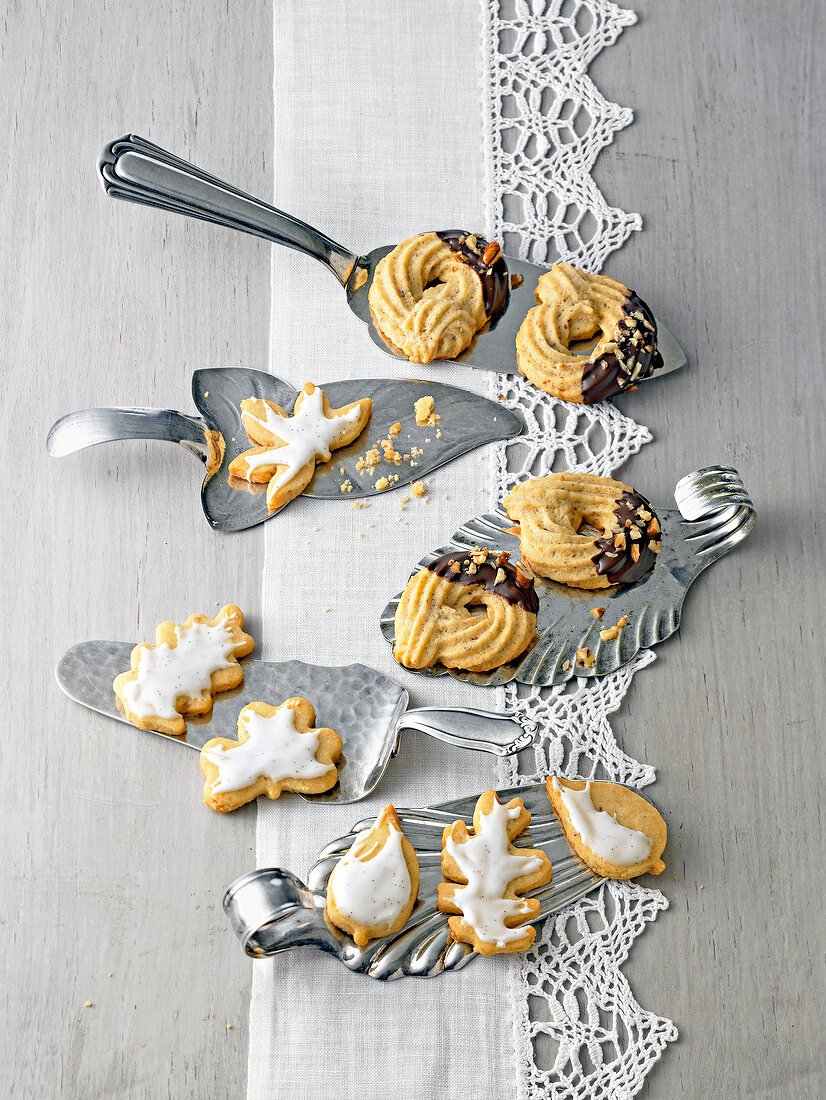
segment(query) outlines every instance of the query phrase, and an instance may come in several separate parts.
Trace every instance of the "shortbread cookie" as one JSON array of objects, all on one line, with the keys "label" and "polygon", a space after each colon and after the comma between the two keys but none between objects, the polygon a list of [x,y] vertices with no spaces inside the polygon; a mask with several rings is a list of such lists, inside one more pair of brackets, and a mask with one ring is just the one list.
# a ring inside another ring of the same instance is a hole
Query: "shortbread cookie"
[{"label": "shortbread cookie", "polygon": [[256,483],[267,483],[267,506],[271,513],[278,511],[303,491],[312,479],[316,463],[329,461],[333,450],[343,447],[355,440],[369,420],[372,404],[368,397],[333,410],[324,392],[312,383],[306,383],[296,401],[292,416],[288,416],[278,404],[260,399],[248,399],[241,403],[243,425],[251,441],[258,445],[237,456],[229,465],[229,476]]},{"label": "shortbread cookie", "polygon": [[369,302],[375,324],[382,336],[415,363],[427,363],[434,359],[453,359],[468,347],[477,331],[504,309],[509,293],[507,268],[499,245],[459,230],[424,233],[403,241],[378,263],[369,292]]},{"label": "shortbread cookie", "polygon": [[597,874],[613,879],[628,879],[647,873],[660,874],[666,866],[660,858],[666,844],[666,824],[656,808],[635,792],[617,783],[571,781],[551,776],[547,780],[548,795],[567,839],[575,852]]},{"label": "shortbread cookie", "polygon": [[514,659],[525,650],[535,636],[538,602],[532,579],[521,570],[510,565],[507,554],[494,555],[484,549],[477,548],[468,554],[457,550],[438,558],[413,576],[407,583],[396,612],[394,656],[404,667],[418,669],[428,668],[440,662],[446,667],[478,672],[494,669]]},{"label": "shortbread cookie", "polygon": [[182,626],[170,621],[157,626],[155,645],[140,644],[131,651],[131,669],[115,677],[113,688],[127,720],[142,729],[177,735],[184,734],[186,727],[184,716],[204,715],[212,709],[212,695],[235,688],[243,682],[243,671],[237,660],[253,650],[254,640],[243,632],[244,616],[236,605],[226,605],[213,620],[204,615],[191,615]]},{"label": "shortbread cookie", "polygon": [[339,860],[328,881],[326,914],[331,923],[351,935],[357,945],[364,946],[372,939],[388,936],[402,928],[411,914],[417,898],[419,881],[419,868],[415,850],[404,835],[395,809],[391,804],[385,808],[368,831],[359,835],[345,855]]},{"label": "shortbread cookie", "polygon": [[[636,390],[638,381],[651,375],[663,362],[657,347],[657,324],[647,304],[620,282],[598,275],[590,275],[566,263],[559,263],[540,277],[535,293],[537,305],[530,310],[523,321],[516,338],[517,358],[520,371],[540,388],[563,400],[590,404],[615,394]],[[600,339],[587,358],[570,351],[570,343],[590,339],[600,332]]]},{"label": "shortbread cookie", "polygon": [[471,944],[475,950],[485,955],[526,950],[535,938],[535,928],[524,923],[539,912],[539,899],[518,896],[547,884],[552,880],[551,862],[542,850],[513,847],[511,841],[528,827],[531,817],[521,798],[515,798],[503,806],[492,789],[481,796],[475,807],[472,833],[464,821],[455,821],[443,833],[442,873],[450,882],[439,883],[437,890],[437,904],[441,911],[450,914],[448,924],[454,940]]},{"label": "shortbread cookie", "polygon": [[524,560],[537,574],[567,585],[584,589],[596,589],[636,582],[651,569],[661,548],[661,531],[659,521],[649,501],[630,487],[615,480],[582,473],[557,473],[523,482],[515,487],[504,501],[505,512],[519,525],[515,528]]},{"label": "shortbread cookie", "polygon": [[219,812],[229,812],[253,800],[261,793],[274,800],[285,790],[317,795],[334,787],[338,778],[336,763],[341,756],[342,742],[338,734],[330,728],[312,728],[315,718],[314,709],[308,700],[296,696],[276,707],[263,702],[252,702],[241,710],[237,721],[238,741],[216,737],[205,744],[200,753],[200,767],[206,778],[203,794],[204,804]]}]

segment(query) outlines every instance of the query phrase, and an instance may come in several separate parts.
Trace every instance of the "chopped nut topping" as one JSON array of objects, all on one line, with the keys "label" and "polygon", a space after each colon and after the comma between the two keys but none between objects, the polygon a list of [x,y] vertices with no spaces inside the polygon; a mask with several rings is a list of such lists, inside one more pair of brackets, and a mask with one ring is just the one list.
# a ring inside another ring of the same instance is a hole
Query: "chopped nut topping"
[{"label": "chopped nut topping", "polygon": [[510,281],[511,285],[511,289],[516,289],[522,285],[524,281],[523,275],[516,274],[512,274]]},{"label": "chopped nut topping", "polygon": [[615,547],[619,550],[625,549],[626,545],[626,538],[624,532],[620,531],[615,535],[614,539],[614,543]]},{"label": "chopped nut topping", "polygon": [[627,616],[623,615],[614,626],[600,632],[600,637],[603,641],[608,640],[613,640],[619,637],[620,632],[627,624]]},{"label": "chopped nut topping", "polygon": [[498,568],[504,568],[508,564],[510,557],[510,553],[502,551],[498,556],[496,563]]},{"label": "chopped nut topping", "polygon": [[570,660],[566,660],[563,662],[562,667],[563,671],[567,671],[570,670],[571,666]]},{"label": "chopped nut topping", "polygon": [[516,577],[517,585],[521,587],[527,587],[531,585],[533,581],[533,574],[524,562],[520,560],[516,565]]},{"label": "chopped nut topping", "polygon": [[458,562],[453,559],[449,560],[449,567],[453,570],[457,572],[461,572],[461,567]]},{"label": "chopped nut topping", "polygon": [[661,541],[653,541],[648,545],[654,554],[659,554],[661,550]]},{"label": "chopped nut topping", "polygon": [[492,266],[501,256],[501,249],[498,243],[494,242],[490,242],[486,247],[482,256],[483,263],[487,266]]},{"label": "chopped nut topping", "polygon": [[465,237],[465,242],[472,251],[478,251],[478,243],[475,235],[470,234]]},{"label": "chopped nut topping", "polygon": [[632,525],[629,530],[630,535],[632,540],[637,540],[641,538],[642,533],[637,525]]},{"label": "chopped nut topping", "polygon": [[476,546],[470,554],[469,556],[477,565],[481,565],[485,563],[489,552],[488,548],[481,548]]},{"label": "chopped nut topping", "polygon": [[647,532],[649,536],[653,536],[659,534],[661,530],[660,526],[656,517],[653,517],[647,528]]},{"label": "chopped nut topping", "polygon": [[478,566],[474,563],[470,563],[467,567],[467,572],[471,575],[475,574],[478,570]]},{"label": "chopped nut topping", "polygon": [[596,660],[594,655],[589,648],[581,648],[576,650],[576,663],[585,668],[591,668],[595,666]]},{"label": "chopped nut topping", "polygon": [[634,562],[639,561],[640,553],[639,547],[635,542],[631,548],[631,555]]},{"label": "chopped nut topping", "polygon": [[600,619],[603,617],[605,611],[605,607],[597,607],[590,609],[590,612],[595,618]]},{"label": "chopped nut topping", "polygon": [[503,583],[506,579],[506,573],[502,568],[498,568],[495,576],[494,583],[495,586]]}]

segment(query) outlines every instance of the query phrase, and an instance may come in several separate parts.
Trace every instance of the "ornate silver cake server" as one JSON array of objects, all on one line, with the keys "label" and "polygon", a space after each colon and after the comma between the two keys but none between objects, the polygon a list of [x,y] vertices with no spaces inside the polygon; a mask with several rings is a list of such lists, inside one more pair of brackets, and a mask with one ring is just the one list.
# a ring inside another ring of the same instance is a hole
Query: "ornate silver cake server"
[{"label": "ornate silver cake server", "polygon": [[[383,472],[398,478],[385,492],[410,484],[465,453],[490,442],[514,438],[524,430],[521,418],[498,403],[454,386],[410,379],[360,379],[319,384],[334,408],[368,396],[373,402],[371,421],[353,444],[333,452],[331,461],[317,465],[315,475],[303,495],[315,498],[346,500],[380,494],[376,486]],[[192,382],[192,393],[199,417],[175,411],[134,408],[96,408],[70,413],[55,422],[47,435],[47,450],[57,458],[100,443],[126,439],[154,439],[178,443],[203,461],[207,469],[201,489],[201,504],[212,528],[225,532],[246,530],[273,517],[266,505],[265,486],[228,478],[229,462],[252,445],[241,422],[241,401],[247,398],[265,398],[291,412],[299,390],[269,373],[238,367],[196,370]],[[401,422],[403,432],[393,441],[398,451],[418,450],[415,461],[377,467],[371,479],[365,468],[359,469],[359,458],[374,442],[387,437],[390,426]],[[440,420],[437,427],[418,426],[415,421],[414,404],[420,397],[432,395]]]},{"label": "ornate silver cake server", "polygon": [[[652,571],[635,584],[593,591],[579,590],[537,576],[535,589],[539,598],[536,639],[529,649],[514,662],[487,673],[473,673],[441,667],[419,670],[420,675],[437,676],[450,672],[455,678],[483,686],[500,685],[511,681],[542,686],[560,685],[575,676],[602,676],[627,664],[639,650],[661,643],[679,628],[682,608],[688,589],[701,572],[744,540],[756,524],[757,513],[735,468],[718,464],[687,474],[674,488],[678,510],[655,507],[662,529],[661,548]],[[450,543],[421,558],[413,573],[447,552],[480,546],[511,553],[514,562],[520,557],[519,540],[511,531],[513,523],[501,509],[493,513],[469,520],[453,535]],[[381,630],[389,644],[395,641],[394,616],[402,593],[397,594],[381,614]],[[613,626],[625,615],[628,623],[615,639],[602,640],[599,633]],[[590,648],[596,663],[589,669],[576,664],[576,650]],[[602,619],[591,614],[591,608],[605,608]]]},{"label": "ornate silver cake server", "polygon": [[[130,134],[107,144],[97,164],[104,190],[112,197],[189,216],[244,232],[301,252],[323,263],[345,289],[349,307],[368,327],[371,339],[382,351],[407,361],[405,356],[386,342],[373,323],[367,297],[376,265],[395,245],[381,246],[360,257],[312,227],[243,192],[137,135]],[[506,255],[509,274],[521,277],[522,284],[512,290],[505,310],[457,360],[469,366],[504,373],[517,373],[515,338],[524,316],[535,303],[533,291],[547,268]],[[656,378],[686,365],[686,356],[667,328],[657,318],[658,346],[664,364],[651,376]],[[588,355],[593,344],[576,349]]]},{"label": "ornate silver cake server", "polygon": [[[421,809],[398,809],[402,829],[415,849],[419,863],[420,880],[417,904],[401,931],[358,947],[351,938],[324,918],[327,882],[339,858],[349,849],[358,833],[372,826],[374,818],[359,821],[351,832],[324,847],[305,884],[289,871],[269,867],[249,872],[235,880],[227,890],[222,905],[247,954],[255,958],[269,957],[295,947],[314,947],[333,954],[348,968],[382,981],[408,976],[429,977],[465,966],[477,953],[468,945],[451,940],[446,915],[436,909],[437,886],[443,879],[441,869],[442,831],[460,817],[471,824],[478,795]],[[497,791],[501,803],[520,796],[532,816],[530,827],[514,842],[519,846],[542,848],[553,863],[553,882],[527,895],[540,899],[540,910],[532,924],[556,913],[605,882],[574,855],[551,808],[544,784],[534,784]]]},{"label": "ornate silver cake server", "polygon": [[[317,723],[335,729],[342,739],[344,763],[339,766],[339,783],[329,791],[316,795],[300,795],[308,801],[350,803],[363,799],[376,787],[399,748],[404,731],[413,729],[458,747],[484,751],[501,757],[521,751],[532,742],[537,727],[529,720],[469,708],[433,707],[408,710],[409,694],[393,681],[361,663],[340,667],[315,666],[298,661],[275,663],[243,658],[240,663],[244,670],[244,682],[238,689],[215,695],[211,716],[199,719],[188,718],[186,733],[180,737],[156,735],[199,752],[207,741],[216,737],[237,738],[237,718],[243,707],[254,700],[278,704],[294,696],[306,697],[314,706]],[[134,728],[121,713],[111,684],[115,676],[129,668],[133,643],[95,640],[77,644],[65,652],[56,667],[57,684],[71,699]]]}]

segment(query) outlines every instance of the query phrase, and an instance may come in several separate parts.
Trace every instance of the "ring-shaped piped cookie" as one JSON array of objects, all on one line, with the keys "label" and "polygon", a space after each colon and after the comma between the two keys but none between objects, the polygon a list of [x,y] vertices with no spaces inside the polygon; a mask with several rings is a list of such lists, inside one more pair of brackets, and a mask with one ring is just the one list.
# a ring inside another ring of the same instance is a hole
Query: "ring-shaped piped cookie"
[{"label": "ring-shaped piped cookie", "polygon": [[651,569],[661,548],[661,531],[659,521],[649,501],[634,489],[618,481],[583,473],[557,473],[526,481],[516,486],[504,501],[505,511],[516,524],[523,558],[535,573],[566,585],[584,589],[597,589],[636,582]]},{"label": "ring-shaped piped cookie", "polygon": [[531,578],[508,563],[507,554],[495,555],[478,548],[468,554],[458,551],[443,555],[415,574],[407,583],[396,612],[394,656],[406,668],[423,669],[440,663],[446,667],[478,672],[494,669],[516,658],[527,648],[535,635],[538,601]]},{"label": "ring-shaped piped cookie", "polygon": [[453,359],[468,347],[476,333],[504,309],[508,295],[508,271],[499,245],[459,230],[420,234],[404,241],[379,261],[367,296],[376,328],[386,340],[415,363],[427,363],[435,359]]},{"label": "ring-shaped piped cookie", "polygon": [[[570,402],[591,404],[618,393],[634,391],[638,381],[651,375],[663,362],[657,347],[657,324],[647,304],[625,285],[604,276],[588,274],[566,263],[559,263],[540,277],[535,293],[537,305],[528,312],[516,336],[517,359],[520,371],[537,386],[556,397]],[[571,351],[571,343],[592,339],[598,332],[601,336],[588,357]]]}]

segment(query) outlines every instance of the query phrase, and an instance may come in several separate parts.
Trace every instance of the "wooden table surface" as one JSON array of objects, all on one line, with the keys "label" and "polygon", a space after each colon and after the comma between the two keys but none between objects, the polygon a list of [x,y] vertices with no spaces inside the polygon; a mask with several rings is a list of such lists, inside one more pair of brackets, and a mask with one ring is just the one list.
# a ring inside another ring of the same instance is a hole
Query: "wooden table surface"
[{"label": "wooden table surface", "polygon": [[[2,768],[5,875],[2,927],[4,1025],[0,1031],[0,1088],[9,1096],[236,1097],[245,1093],[250,970],[220,911],[221,888],[254,864],[254,809],[234,814],[205,851],[197,781],[182,791],[173,746],[152,743],[67,701],[52,680],[53,663],[66,646],[88,637],[147,638],[159,619],[236,600],[258,626],[263,543],[260,533],[240,539],[211,536],[196,501],[201,470],[183,449],[157,444],[113,444],[56,462],[43,445],[49,423],[71,408],[118,403],[188,409],[191,370],[230,363],[267,367],[270,246],[243,236],[109,201],[98,188],[93,167],[102,142],[132,128],[262,197],[272,190],[271,13],[267,4],[215,8],[197,2],[47,5],[43,0],[7,10],[0,87],[8,119],[0,235],[5,383],[1,414],[7,458],[2,536],[7,638],[1,672],[7,717]],[[691,367],[618,403],[656,436],[621,474],[664,504],[685,472],[719,460],[739,467],[760,513],[760,525],[744,546],[717,565],[690,595],[683,630],[636,681],[613,726],[630,753],[659,769],[654,795],[669,817],[668,911],[638,941],[625,970],[643,1006],[673,1018],[682,1033],[642,1088],[647,1098],[823,1096],[824,884],[821,728],[826,695],[821,639],[825,617],[822,437],[824,350],[817,265],[823,246],[823,70],[813,67],[823,43],[824,6],[804,0],[790,12],[764,0],[697,0],[681,5],[635,0],[640,19],[590,70],[603,93],[636,110],[636,122],[601,156],[596,175],[612,204],[644,214],[645,228],[608,262],[607,273],[635,280],[689,353]]]}]

